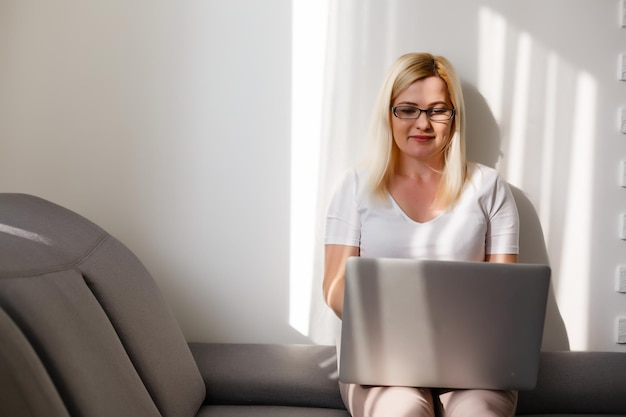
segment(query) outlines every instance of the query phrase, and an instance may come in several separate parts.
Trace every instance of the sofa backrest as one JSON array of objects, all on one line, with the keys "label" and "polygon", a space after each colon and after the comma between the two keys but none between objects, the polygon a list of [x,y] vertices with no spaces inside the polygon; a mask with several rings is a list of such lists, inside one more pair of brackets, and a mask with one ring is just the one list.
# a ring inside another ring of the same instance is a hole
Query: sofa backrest
[{"label": "sofa backrest", "polygon": [[195,415],[205,397],[204,383],[180,329],[155,283],[141,262],[122,244],[99,227],[79,215],[52,203],[32,196],[17,194],[0,194],[0,416],[78,416],[101,417],[139,416],[186,417]]}]

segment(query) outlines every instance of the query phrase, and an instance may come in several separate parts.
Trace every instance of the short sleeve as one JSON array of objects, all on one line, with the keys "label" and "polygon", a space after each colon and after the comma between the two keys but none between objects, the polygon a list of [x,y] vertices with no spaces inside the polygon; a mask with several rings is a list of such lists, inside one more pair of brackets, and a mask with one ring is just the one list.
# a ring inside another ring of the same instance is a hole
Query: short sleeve
[{"label": "short sleeve", "polygon": [[519,217],[515,201],[512,193],[507,183],[499,176],[497,176],[488,200],[488,216],[489,218],[485,249],[486,254],[519,254]]},{"label": "short sleeve", "polygon": [[357,174],[355,170],[351,170],[346,173],[343,179],[339,184],[332,197],[327,211],[324,244],[334,244],[359,247],[360,243],[360,237],[361,225],[357,200],[358,178]]}]

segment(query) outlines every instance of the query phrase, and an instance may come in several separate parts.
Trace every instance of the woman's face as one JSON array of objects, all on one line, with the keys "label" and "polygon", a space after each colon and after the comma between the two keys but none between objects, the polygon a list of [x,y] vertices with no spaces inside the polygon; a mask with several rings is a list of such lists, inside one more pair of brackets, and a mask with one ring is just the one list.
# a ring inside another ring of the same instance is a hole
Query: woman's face
[{"label": "woman's face", "polygon": [[[451,137],[451,130],[453,119],[442,121],[430,121],[425,111],[420,113],[418,119],[401,119],[393,115],[391,117],[391,126],[394,141],[400,150],[401,155],[427,162],[434,166],[439,166],[443,161],[443,150]],[[416,81],[398,95],[391,106],[413,106],[422,110],[433,109],[452,108],[446,83],[440,77],[433,76]],[[414,116],[421,112],[417,111]]]}]

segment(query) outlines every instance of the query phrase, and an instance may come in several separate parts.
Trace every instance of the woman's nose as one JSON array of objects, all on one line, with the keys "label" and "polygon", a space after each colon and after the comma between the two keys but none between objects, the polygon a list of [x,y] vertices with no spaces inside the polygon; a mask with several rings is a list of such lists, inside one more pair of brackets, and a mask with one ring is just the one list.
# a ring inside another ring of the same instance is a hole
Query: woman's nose
[{"label": "woman's nose", "polygon": [[431,126],[430,120],[428,118],[426,112],[421,112],[418,117],[415,121],[414,123],[414,127],[421,130],[429,129]]}]

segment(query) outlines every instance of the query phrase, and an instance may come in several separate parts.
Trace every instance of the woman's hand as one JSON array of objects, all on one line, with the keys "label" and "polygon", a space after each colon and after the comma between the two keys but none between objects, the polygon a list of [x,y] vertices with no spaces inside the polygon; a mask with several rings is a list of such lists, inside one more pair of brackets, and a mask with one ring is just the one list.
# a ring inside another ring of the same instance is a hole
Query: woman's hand
[{"label": "woman's hand", "polygon": [[341,320],[343,307],[345,282],[345,265],[348,258],[354,256],[359,256],[359,248],[354,246],[336,245],[330,244],[325,246],[325,258],[323,284],[323,295],[326,302]]}]

